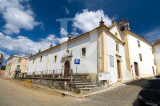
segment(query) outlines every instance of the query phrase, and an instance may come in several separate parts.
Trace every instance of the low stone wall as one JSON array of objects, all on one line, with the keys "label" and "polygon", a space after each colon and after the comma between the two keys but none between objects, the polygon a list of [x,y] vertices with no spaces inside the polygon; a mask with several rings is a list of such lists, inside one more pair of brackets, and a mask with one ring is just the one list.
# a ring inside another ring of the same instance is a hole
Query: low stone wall
[{"label": "low stone wall", "polygon": [[[58,81],[52,80],[38,79],[32,79],[32,83],[37,84],[44,85],[42,86],[47,86],[51,88],[62,89],[60,90],[65,90],[64,81]],[[69,83],[71,82],[69,81],[67,81],[66,90],[70,91],[70,87],[71,87]]]}]

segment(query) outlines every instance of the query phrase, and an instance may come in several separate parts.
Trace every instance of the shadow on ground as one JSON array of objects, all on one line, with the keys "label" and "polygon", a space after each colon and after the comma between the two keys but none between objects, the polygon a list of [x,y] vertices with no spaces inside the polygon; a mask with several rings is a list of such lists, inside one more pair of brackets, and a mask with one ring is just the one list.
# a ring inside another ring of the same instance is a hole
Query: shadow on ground
[{"label": "shadow on ground", "polygon": [[137,98],[132,104],[132,106],[140,106],[138,103],[138,102]]},{"label": "shadow on ground", "polygon": [[136,80],[126,83],[126,85],[141,86],[145,84],[144,83],[149,79],[138,79],[140,80]]}]

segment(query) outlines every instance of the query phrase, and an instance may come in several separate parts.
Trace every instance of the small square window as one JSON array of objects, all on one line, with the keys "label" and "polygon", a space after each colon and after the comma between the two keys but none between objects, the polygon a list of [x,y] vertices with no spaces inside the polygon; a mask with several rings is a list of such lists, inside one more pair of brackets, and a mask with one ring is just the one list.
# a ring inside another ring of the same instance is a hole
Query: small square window
[{"label": "small square window", "polygon": [[56,63],[57,59],[57,55],[55,55],[54,58],[54,63]]},{"label": "small square window", "polygon": [[20,58],[19,57],[18,62],[21,63],[22,59]]},{"label": "small square window", "polygon": [[119,52],[119,46],[120,45],[116,44],[116,51]]},{"label": "small square window", "polygon": [[84,57],[86,56],[86,48],[84,47],[85,48],[81,48],[81,56]]},{"label": "small square window", "polygon": [[138,41],[137,39],[138,47],[141,47],[139,39]]},{"label": "small square window", "polygon": [[17,65],[17,68],[20,68],[20,65]]},{"label": "small square window", "polygon": [[42,60],[42,55],[40,58],[40,63]]},{"label": "small square window", "polygon": [[139,54],[140,61],[142,61],[142,54]]}]

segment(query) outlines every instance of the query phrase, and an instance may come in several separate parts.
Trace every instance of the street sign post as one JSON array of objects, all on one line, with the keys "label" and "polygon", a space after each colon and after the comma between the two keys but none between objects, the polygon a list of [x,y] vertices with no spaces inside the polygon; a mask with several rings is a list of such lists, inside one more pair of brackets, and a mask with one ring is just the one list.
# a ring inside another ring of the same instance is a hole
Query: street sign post
[{"label": "street sign post", "polygon": [[[80,65],[80,59],[76,58],[74,60],[74,64],[76,64],[76,79],[77,77],[77,65]],[[76,94],[77,92],[77,85],[76,87]],[[76,82],[77,84],[77,79]]]}]

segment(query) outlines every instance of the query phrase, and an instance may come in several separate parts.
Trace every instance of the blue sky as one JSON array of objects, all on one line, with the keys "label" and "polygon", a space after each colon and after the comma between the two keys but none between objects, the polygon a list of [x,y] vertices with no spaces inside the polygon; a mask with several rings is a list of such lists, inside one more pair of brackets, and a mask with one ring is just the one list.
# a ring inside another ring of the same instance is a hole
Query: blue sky
[{"label": "blue sky", "polygon": [[[0,52],[2,52],[5,58],[4,64],[6,63],[6,59],[12,54],[17,54],[28,55],[32,52],[34,55],[39,49],[43,50],[48,48],[51,42],[55,45],[63,42],[67,40],[67,37],[70,32],[73,38],[74,37],[93,29],[93,28],[97,27],[99,23],[100,17],[103,17],[106,25],[108,26],[111,25],[112,16],[113,18],[114,16],[117,22],[122,18],[126,19],[127,17],[129,19],[130,25],[131,30],[136,33],[150,41],[153,44],[155,40],[160,39],[160,13],[159,15],[160,5],[159,7],[160,1],[158,0],[115,0],[56,0],[58,1],[52,0],[0,0]],[[66,20],[70,20],[66,26],[62,26],[58,20]]]}]

